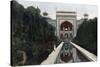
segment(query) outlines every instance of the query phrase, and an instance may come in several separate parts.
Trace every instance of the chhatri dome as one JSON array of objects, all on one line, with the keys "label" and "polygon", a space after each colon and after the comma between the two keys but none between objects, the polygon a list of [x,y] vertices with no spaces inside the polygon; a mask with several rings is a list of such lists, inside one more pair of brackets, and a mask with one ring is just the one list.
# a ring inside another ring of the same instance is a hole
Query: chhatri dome
[{"label": "chhatri dome", "polygon": [[48,13],[47,12],[43,12],[43,16],[48,16]]},{"label": "chhatri dome", "polygon": [[86,19],[88,19],[88,14],[86,12],[84,15],[85,20]]}]

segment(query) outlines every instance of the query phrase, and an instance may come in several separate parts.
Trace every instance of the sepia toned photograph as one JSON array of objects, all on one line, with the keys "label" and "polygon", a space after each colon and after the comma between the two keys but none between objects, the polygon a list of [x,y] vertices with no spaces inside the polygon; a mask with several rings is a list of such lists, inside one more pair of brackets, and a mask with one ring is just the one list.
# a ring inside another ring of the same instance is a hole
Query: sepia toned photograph
[{"label": "sepia toned photograph", "polygon": [[32,1],[18,0],[12,0],[10,2],[11,18],[10,16],[11,24],[10,22],[11,26],[11,66],[20,66],[35,65],[39,65],[58,64],[79,63],[82,62],[96,62],[97,60],[98,55],[97,52],[97,29],[98,11],[98,7],[95,5],[81,4],[65,3],[47,2]]}]

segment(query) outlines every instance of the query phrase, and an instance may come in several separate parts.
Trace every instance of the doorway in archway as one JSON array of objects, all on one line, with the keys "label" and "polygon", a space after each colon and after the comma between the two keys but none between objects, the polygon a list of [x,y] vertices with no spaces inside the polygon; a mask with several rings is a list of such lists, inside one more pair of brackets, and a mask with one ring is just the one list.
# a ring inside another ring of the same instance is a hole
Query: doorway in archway
[{"label": "doorway in archway", "polygon": [[61,23],[60,28],[61,33],[60,31],[60,36],[61,38],[60,37],[61,40],[70,39],[72,37],[72,33],[73,27],[72,23],[68,21],[63,21],[65,22]]}]

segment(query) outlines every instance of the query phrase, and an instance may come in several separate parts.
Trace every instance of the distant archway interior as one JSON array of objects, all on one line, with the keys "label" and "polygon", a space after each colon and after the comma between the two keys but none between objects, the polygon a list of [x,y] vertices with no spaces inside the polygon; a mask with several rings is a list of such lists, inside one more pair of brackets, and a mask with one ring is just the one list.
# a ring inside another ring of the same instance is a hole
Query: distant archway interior
[{"label": "distant archway interior", "polygon": [[65,21],[61,24],[60,29],[62,31],[71,31],[73,26],[72,23],[69,22],[69,21]]}]

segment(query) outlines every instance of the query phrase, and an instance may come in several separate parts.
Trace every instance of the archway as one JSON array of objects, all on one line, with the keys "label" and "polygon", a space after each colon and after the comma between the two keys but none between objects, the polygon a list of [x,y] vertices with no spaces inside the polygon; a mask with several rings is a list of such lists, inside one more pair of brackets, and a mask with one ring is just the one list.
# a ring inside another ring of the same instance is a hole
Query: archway
[{"label": "archway", "polygon": [[63,21],[65,22],[61,23],[60,28],[61,33],[60,34],[60,38],[63,40],[67,39],[65,38],[69,39],[73,36],[72,35],[71,31],[73,30],[73,26],[72,23],[71,23],[68,21]]},{"label": "archway", "polygon": [[65,21],[61,24],[60,29],[61,31],[65,31],[63,30],[67,31],[71,31],[73,26],[72,23],[68,22],[70,21]]}]

